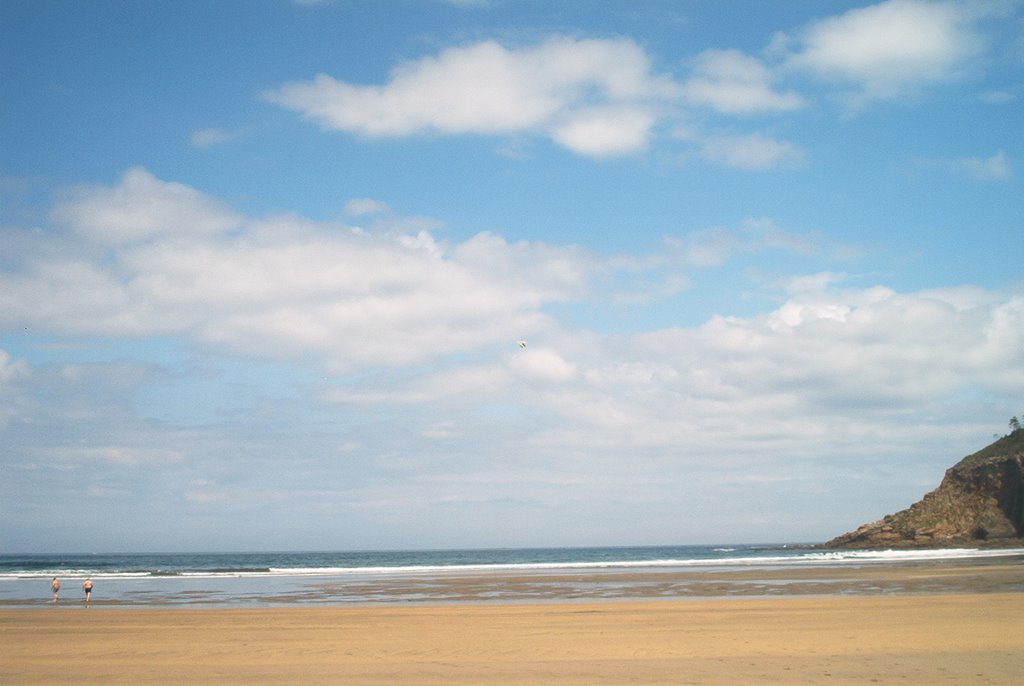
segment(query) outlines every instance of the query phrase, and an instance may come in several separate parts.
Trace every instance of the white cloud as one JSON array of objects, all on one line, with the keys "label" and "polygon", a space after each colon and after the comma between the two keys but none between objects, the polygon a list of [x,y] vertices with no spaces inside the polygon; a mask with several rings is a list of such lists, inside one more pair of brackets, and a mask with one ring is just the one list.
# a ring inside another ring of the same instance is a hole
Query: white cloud
[{"label": "white cloud", "polygon": [[[110,237],[99,218],[151,228],[130,244],[114,240],[110,250],[69,259],[61,253],[26,257],[18,271],[0,272],[0,320],[7,326],[48,332],[107,336],[175,334],[260,358],[313,360],[336,372],[446,360],[444,370],[374,382],[372,388],[331,391],[337,401],[364,403],[499,398],[521,383],[548,418],[566,417],[566,424],[543,439],[561,446],[572,440],[624,446],[630,441],[662,445],[717,431],[723,401],[777,424],[793,440],[831,420],[844,402],[885,413],[887,408],[931,402],[975,386],[1006,391],[1024,383],[1024,301],[972,288],[900,294],[886,287],[842,290],[843,276],[827,272],[790,280],[787,300],[769,312],[749,318],[717,317],[698,327],[669,329],[616,338],[561,329],[543,308],[586,298],[594,275],[606,269],[660,270],[668,263],[709,269],[739,253],[777,249],[809,255],[825,247],[818,235],[788,233],[766,219],[750,220],[737,229],[713,229],[667,240],[664,253],[623,265],[593,258],[577,248],[528,242],[511,243],[486,232],[456,244],[444,244],[425,231],[356,230],[289,217],[241,218],[193,189],[157,180],[142,170],[133,170],[114,188],[79,189],[54,216],[79,218],[71,227],[89,237]],[[24,373],[23,366],[7,356],[0,359],[0,376],[6,382]],[[461,355],[505,351],[487,363],[459,360]],[[208,227],[199,232],[177,231],[177,220]],[[616,437],[595,423],[599,417],[622,430]],[[513,346],[520,337],[532,341],[524,351]],[[808,427],[791,426],[795,412]]]},{"label": "white cloud", "polygon": [[[81,189],[53,215],[76,218],[73,228],[110,243],[102,218],[109,218],[113,226],[131,225],[161,228],[145,240],[115,244],[112,252],[83,250],[31,256],[17,272],[0,273],[0,321],[41,330],[100,335],[184,335],[237,352],[280,359],[310,356],[339,371],[374,364],[407,365],[437,356],[471,352],[496,343],[507,343],[552,325],[544,306],[574,301],[589,293],[594,276],[636,275],[637,280],[618,284],[604,295],[611,300],[640,302],[672,295],[688,283],[678,269],[719,266],[738,253],[777,249],[806,254],[816,249],[816,236],[784,232],[767,220],[749,220],[736,230],[715,229],[666,240],[666,253],[645,258],[598,259],[577,248],[525,242],[510,244],[496,234],[482,233],[455,245],[439,242],[422,224],[390,215],[369,230],[314,222],[286,216],[257,220],[238,216],[191,188],[161,181],[137,168],[113,188]],[[350,202],[351,212],[387,211],[380,202],[364,199]],[[176,221],[211,227],[197,233],[178,230]]]},{"label": "white cloud", "polygon": [[823,291],[835,284],[839,284],[847,278],[845,274],[839,274],[828,272],[822,272],[814,274],[798,276],[788,279],[786,285],[786,291],[791,294],[798,295],[802,293]]},{"label": "white cloud", "polygon": [[779,167],[791,167],[802,166],[805,162],[805,152],[794,144],[757,133],[742,135],[711,136],[702,141],[702,154],[705,159],[725,166],[748,170],[764,170]]},{"label": "white cloud", "polygon": [[1000,150],[990,157],[986,158],[971,157],[958,160],[956,166],[964,170],[974,177],[981,180],[1004,180],[1012,177],[1012,167],[1004,151]]},{"label": "white cloud", "polygon": [[799,49],[789,60],[789,66],[810,71],[824,78],[851,86],[853,90],[848,95],[854,105],[872,100],[896,97],[925,84],[947,80],[960,75],[967,59],[977,54],[982,48],[981,38],[973,27],[980,14],[967,3],[913,0],[890,0],[879,4],[856,9],[812,24],[798,37]]},{"label": "white cloud", "polygon": [[616,110],[600,110],[576,113],[565,126],[556,127],[552,134],[553,141],[577,153],[597,157],[626,154],[642,149],[646,144],[655,118],[642,110],[624,108]]},{"label": "white cloud", "polygon": [[700,267],[712,267],[721,265],[738,252],[742,252],[748,250],[748,244],[734,232],[724,228],[713,228],[692,233],[682,238],[672,237],[666,237],[666,242],[678,255],[684,264]]},{"label": "white cloud", "polygon": [[370,137],[402,137],[416,135],[505,135],[504,150],[521,157],[523,139],[541,136],[580,155],[601,158],[645,151],[663,125],[674,131],[677,139],[694,141],[706,161],[751,171],[803,165],[807,154],[798,145],[761,133],[724,134],[703,131],[690,120],[702,108],[730,117],[791,113],[808,105],[806,96],[778,85],[781,78],[809,73],[840,87],[840,96],[852,108],[914,92],[923,86],[961,77],[985,47],[978,23],[998,12],[998,5],[973,6],[953,1],[890,0],[818,21],[791,35],[777,33],[761,58],[736,49],[706,49],[691,60],[687,79],[655,72],[652,59],[642,47],[630,39],[578,39],[557,35],[537,44],[513,48],[490,40],[455,47],[398,65],[383,84],[354,84],[321,73],[310,80],[289,82],[263,94],[266,100],[297,112],[325,128]]},{"label": "white cloud", "polygon": [[13,358],[7,351],[0,349],[0,392],[6,386],[16,379],[27,377],[30,373],[30,368],[25,360]]},{"label": "white cloud", "polygon": [[101,243],[114,245],[143,241],[157,237],[174,238],[217,234],[238,226],[241,220],[241,216],[200,192],[181,184],[161,181],[142,168],[137,167],[127,171],[118,185],[112,188],[88,186],[75,189],[50,214],[52,220],[70,227],[74,231]]},{"label": "white cloud", "polygon": [[[364,394],[338,396],[339,401],[375,402],[385,406],[397,397],[429,407],[442,407],[441,416],[461,416],[460,435],[471,441],[478,417],[529,411],[533,417],[529,431],[514,440],[528,442],[531,453],[560,465],[580,453],[592,461],[642,454],[658,455],[643,469],[648,475],[673,473],[683,465],[702,466],[710,459],[731,460],[721,468],[733,469],[738,461],[811,455],[826,440],[833,451],[850,452],[871,435],[871,451],[897,450],[901,441],[930,440],[928,422],[905,427],[902,422],[921,422],[921,413],[956,418],[956,399],[963,394],[983,393],[1010,398],[1024,381],[1024,299],[971,288],[900,293],[886,287],[843,289],[841,276],[826,273],[794,280],[793,294],[772,311],[749,317],[714,317],[701,326],[669,328],[619,337],[548,330],[546,342],[503,357],[492,366],[448,369],[403,385],[381,388],[376,378]],[[836,454],[816,456],[831,463]]]},{"label": "white cloud", "polygon": [[163,448],[146,446],[125,447],[124,445],[106,445],[95,447],[66,447],[53,450],[50,454],[50,458],[67,463],[82,463],[87,464],[99,462],[104,462],[127,467],[134,467],[157,463],[179,462],[182,456],[176,451]]},{"label": "white cloud", "polygon": [[513,372],[531,381],[544,381],[563,382],[572,379],[576,373],[575,365],[563,358],[556,350],[535,347],[526,349],[519,355],[514,358],[510,366]]},{"label": "white cloud", "polygon": [[[608,351],[591,350],[592,358],[572,361],[592,387],[578,390],[577,406],[601,407],[603,417],[633,418],[629,434],[618,441],[610,434],[623,430],[619,422],[612,430],[596,420],[579,425],[579,441],[615,442],[624,448],[640,435],[646,445],[683,445],[727,431],[736,433],[729,442],[755,435],[764,427],[772,427],[794,445],[820,432],[850,435],[895,413],[940,402],[968,388],[1007,394],[1024,380],[1024,300],[975,290],[898,293],[884,287],[856,290],[803,290],[769,313],[749,318],[716,317],[700,327],[661,330],[638,335]],[[565,405],[552,401],[552,412]],[[581,416],[574,409],[567,411],[579,420]],[[749,424],[744,416],[758,418]],[[845,426],[833,425],[839,417]]]},{"label": "white cloud", "polygon": [[683,92],[688,102],[709,107],[726,114],[748,114],[762,112],[796,110],[804,105],[803,98],[794,92],[780,93],[772,89],[773,74],[762,62],[737,50],[707,50],[698,56],[695,63],[695,75],[685,83]]},{"label": "white cloud", "polygon": [[406,364],[434,356],[470,351],[494,341],[513,341],[543,325],[547,318],[538,311],[543,304],[578,296],[587,285],[589,257],[577,250],[523,242],[510,245],[498,236],[483,233],[455,246],[441,243],[414,221],[410,232],[400,219],[369,231],[284,217],[256,221],[237,214],[194,189],[157,179],[143,169],[132,169],[114,187],[79,188],[56,208],[51,216],[85,238],[114,250],[93,252],[88,247],[72,257],[31,257],[18,272],[0,272],[0,322],[36,329],[99,335],[153,335],[180,333],[236,351],[279,358],[312,355],[339,369],[368,364]]},{"label": "white cloud", "polygon": [[669,236],[664,239],[672,259],[688,266],[704,268],[720,266],[737,254],[758,252],[770,249],[777,249],[799,254],[811,254],[822,247],[823,239],[815,234],[799,234],[786,231],[778,227],[772,220],[765,218],[746,219],[738,228],[713,227],[681,236]]},{"label": "white cloud", "polygon": [[1003,149],[998,151],[987,157],[973,156],[954,159],[944,158],[921,158],[913,160],[914,166],[920,169],[940,171],[945,173],[968,176],[979,181],[1006,181],[1014,175],[1013,164]]},{"label": "white cloud", "polygon": [[0,349],[0,431],[4,430],[8,424],[19,412],[18,402],[19,382],[29,378],[32,373],[31,367],[25,360],[14,358],[6,350]]},{"label": "white cloud", "polygon": [[353,216],[370,215],[388,213],[390,209],[387,203],[369,198],[351,199],[346,203],[345,208],[346,213]]},{"label": "white cloud", "polygon": [[330,129],[348,131],[367,136],[404,136],[422,133],[463,134],[501,134],[529,132],[553,137],[556,141],[581,154],[605,155],[636,150],[644,144],[651,121],[651,105],[675,96],[677,88],[670,79],[651,73],[650,58],[631,40],[577,40],[558,36],[535,46],[508,49],[492,40],[445,50],[438,55],[404,63],[392,71],[390,82],[380,86],[353,85],[320,73],[311,81],[288,83],[264,95],[266,99],[296,111]]},{"label": "white cloud", "polygon": [[[558,35],[533,46],[509,47],[492,40],[452,48],[398,65],[383,85],[355,85],[321,73],[311,80],[286,83],[264,94],[267,100],[297,112],[327,128],[373,137],[397,137],[421,134],[542,135],[578,154],[599,158],[634,153],[647,147],[659,124],[670,121],[678,129],[684,106],[709,108],[720,114],[735,116],[789,112],[805,107],[806,99],[796,91],[776,88],[779,75],[807,71],[847,89],[843,95],[851,107],[912,92],[921,86],[958,77],[985,45],[976,24],[999,10],[995,5],[977,7],[953,1],[891,0],[814,22],[795,35],[777,34],[765,54],[779,63],[774,70],[764,61],[736,49],[708,49],[693,58],[690,77],[683,82],[653,71],[651,57],[630,39],[576,39]],[[743,169],[760,170],[803,164],[804,152],[793,144],[759,134],[690,136],[699,142],[706,160]]]},{"label": "white cloud", "polygon": [[[289,217],[241,218],[194,189],[158,180],[142,170],[133,170],[114,188],[80,189],[54,216],[78,218],[71,227],[89,237],[110,238],[100,218],[108,217],[119,239],[125,225],[161,228],[135,233],[136,242],[113,241],[111,249],[70,259],[60,254],[28,255],[17,271],[0,272],[0,323],[44,332],[108,336],[174,334],[259,358],[313,360],[336,372],[446,360],[494,349],[512,351],[518,338],[535,339],[525,350],[488,365],[465,367],[453,361],[436,383],[448,397],[488,395],[517,383],[533,383],[531,395],[558,417],[569,399],[588,403],[596,414],[633,424],[647,444],[714,426],[717,403],[726,397],[783,423],[797,405],[812,424],[846,401],[867,406],[922,402],[976,384],[1004,390],[1024,381],[1017,370],[1024,369],[1024,303],[974,289],[900,294],[885,288],[840,291],[841,275],[819,274],[790,281],[788,300],[771,312],[751,318],[715,318],[698,328],[664,330],[618,339],[562,331],[544,307],[586,298],[593,276],[608,268],[661,270],[667,263],[709,269],[738,254],[773,249],[810,254],[823,248],[820,236],[785,232],[767,219],[751,220],[734,230],[715,229],[666,240],[665,253],[624,265],[598,260],[577,248],[524,241],[513,243],[486,232],[456,244],[444,244],[425,231],[356,230]],[[379,400],[428,398],[440,394],[423,377],[414,384],[397,380],[388,391],[373,390]],[[5,357],[0,363],[4,379],[14,378],[21,366]],[[691,419],[690,428],[662,426],[681,412]],[[200,231],[178,231],[179,220],[206,227]],[[803,407],[816,401],[824,410]]]}]

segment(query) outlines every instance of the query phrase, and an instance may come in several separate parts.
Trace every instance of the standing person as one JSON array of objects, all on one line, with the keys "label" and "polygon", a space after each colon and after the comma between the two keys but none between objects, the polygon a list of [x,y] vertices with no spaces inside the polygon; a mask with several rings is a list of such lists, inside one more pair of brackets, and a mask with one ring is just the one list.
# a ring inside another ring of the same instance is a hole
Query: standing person
[{"label": "standing person", "polygon": [[87,608],[90,604],[92,589],[93,591],[93,583],[89,577],[83,583],[82,587],[85,593],[85,599]]},{"label": "standing person", "polygon": [[61,584],[58,578],[54,577],[52,581],[51,586],[53,597],[53,603],[55,607],[58,602],[58,596]]}]

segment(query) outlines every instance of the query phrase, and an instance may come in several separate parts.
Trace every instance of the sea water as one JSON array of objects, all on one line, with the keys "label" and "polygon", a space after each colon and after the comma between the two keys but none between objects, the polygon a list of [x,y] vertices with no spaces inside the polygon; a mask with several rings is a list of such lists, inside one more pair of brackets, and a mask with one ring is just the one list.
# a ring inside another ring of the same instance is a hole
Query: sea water
[{"label": "sea water", "polygon": [[[660,572],[835,568],[840,566],[897,563],[933,563],[969,559],[1024,559],[1024,549],[837,550],[817,550],[797,545],[729,545],[391,551],[99,554],[0,554],[0,605],[40,605],[52,602],[48,584],[54,576],[62,580],[61,602],[73,602],[81,599],[80,582],[89,576],[95,582],[94,603],[104,605],[266,605],[278,603],[318,603],[514,601],[649,597]],[[660,584],[661,594],[684,593],[682,585]],[[758,588],[769,588],[767,579]]]}]

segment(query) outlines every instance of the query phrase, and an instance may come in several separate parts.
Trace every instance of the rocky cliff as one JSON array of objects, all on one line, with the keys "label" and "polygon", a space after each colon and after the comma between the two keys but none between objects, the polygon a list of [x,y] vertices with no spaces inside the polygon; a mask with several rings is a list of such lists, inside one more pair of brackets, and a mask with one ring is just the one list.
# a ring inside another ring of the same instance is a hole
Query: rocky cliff
[{"label": "rocky cliff", "polygon": [[1014,543],[1024,545],[1024,429],[1019,429],[966,458],[947,470],[938,488],[925,495],[923,499],[908,508],[833,539],[823,546],[829,548],[893,547],[918,547],[942,545]]}]

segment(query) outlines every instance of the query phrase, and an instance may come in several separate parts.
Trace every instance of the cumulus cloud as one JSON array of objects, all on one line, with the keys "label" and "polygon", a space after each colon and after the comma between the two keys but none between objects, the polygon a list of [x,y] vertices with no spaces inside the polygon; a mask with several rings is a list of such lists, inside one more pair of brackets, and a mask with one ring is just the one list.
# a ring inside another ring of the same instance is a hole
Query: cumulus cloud
[{"label": "cumulus cloud", "polygon": [[551,134],[553,140],[564,147],[581,154],[598,157],[626,154],[643,148],[646,144],[654,119],[649,113],[625,108],[598,110],[577,113],[565,124],[554,129]]},{"label": "cumulus cloud", "polygon": [[[974,289],[898,293],[886,287],[843,289],[844,276],[826,272],[790,280],[785,301],[771,311],[750,317],[715,317],[701,325],[613,337],[565,329],[544,310],[552,304],[577,302],[589,296],[594,275],[620,264],[598,260],[577,248],[524,241],[512,243],[490,232],[448,245],[426,231],[363,230],[283,216],[255,219],[238,215],[197,190],[157,179],[142,169],[132,169],[114,187],[79,188],[54,211],[84,248],[72,259],[59,252],[26,257],[17,269],[0,272],[0,323],[11,328],[101,336],[172,334],[260,359],[306,359],[339,373],[447,360],[442,371],[393,377],[333,396],[339,401],[378,402],[502,398],[519,384],[549,417],[566,419],[561,428],[545,434],[551,445],[573,440],[607,445],[660,444],[714,434],[725,401],[777,422],[794,436],[819,427],[852,405],[883,413],[894,407],[926,403],[978,386],[1006,393],[1024,384],[1024,299]],[[629,263],[631,269],[656,271],[671,263],[690,268],[718,267],[736,254],[775,249],[804,254],[827,249],[820,236],[787,232],[768,219],[756,219],[733,230],[718,228],[666,240],[664,253]],[[24,364],[0,355],[0,379],[6,383],[27,374]],[[461,356],[495,348],[506,351],[486,364],[459,362]],[[521,351],[513,341],[540,336]]]},{"label": "cumulus cloud", "polygon": [[100,243],[114,245],[131,243],[161,237],[174,239],[189,236],[216,235],[238,226],[242,217],[219,202],[190,187],[178,183],[161,181],[144,169],[137,167],[126,172],[118,185],[111,188],[99,186],[85,186],[74,189],[50,213],[51,220],[69,227],[74,231]]},{"label": "cumulus cloud", "polygon": [[[729,442],[755,436],[768,425],[795,445],[831,431],[849,437],[892,414],[932,405],[970,388],[1009,395],[1024,379],[1024,300],[972,289],[899,293],[885,287],[837,289],[834,276],[818,281],[822,288],[811,287],[812,279],[776,309],[754,317],[715,317],[699,327],[667,329],[635,335],[617,344],[592,339],[593,348],[579,350],[567,359],[575,368],[573,390],[580,402],[569,404],[551,394],[549,411],[567,414],[580,424],[578,440],[621,445],[684,445],[726,432],[732,434]],[[584,399],[595,415],[578,413]]]},{"label": "cumulus cloud", "polygon": [[[428,221],[395,217],[383,202],[364,198],[350,201],[349,213],[379,217],[369,229],[310,221],[297,216],[246,217],[194,188],[158,179],[142,168],[130,169],[116,185],[79,187],[59,201],[50,216],[68,229],[65,248],[23,255],[15,269],[0,272],[0,324],[16,328],[85,335],[134,336],[176,335],[257,357],[314,359],[337,371],[377,365],[410,365],[439,356],[457,355],[516,340],[556,325],[545,308],[594,296],[614,302],[644,302],[677,294],[687,284],[686,269],[720,266],[737,254],[774,249],[808,255],[821,247],[818,236],[787,232],[766,219],[747,220],[736,230],[717,228],[667,239],[660,255],[597,257],[577,247],[522,241],[512,243],[488,231],[453,244],[436,239]],[[540,348],[530,348],[525,360],[541,359]],[[611,288],[596,289],[597,281]],[[560,368],[550,359],[547,368]]]},{"label": "cumulus cloud", "polygon": [[[793,91],[779,92],[774,87],[775,75],[762,61],[736,50],[708,50],[696,57],[691,78],[682,84],[669,75],[655,73],[650,57],[632,40],[575,39],[557,36],[536,45],[511,49],[492,40],[454,48],[397,66],[384,85],[357,85],[321,73],[308,81],[289,82],[263,95],[267,100],[297,112],[330,130],[346,131],[369,137],[395,137],[422,134],[540,135],[578,154],[593,157],[626,155],[645,149],[660,123],[681,117],[683,106],[706,107],[726,115],[787,112],[804,106],[804,99]],[[706,159],[748,169],[766,169],[801,156],[793,145],[753,137],[744,144],[733,142],[729,153],[723,140],[712,142]]]},{"label": "cumulus cloud", "polygon": [[[544,324],[541,305],[577,296],[587,287],[587,257],[578,250],[533,243],[509,244],[497,235],[481,234],[455,246],[442,243],[424,229],[410,231],[402,225],[365,230],[283,216],[257,220],[239,215],[194,188],[157,179],[143,169],[131,169],[114,187],[81,187],[62,200],[50,215],[81,241],[79,250],[45,258],[33,255],[16,271],[0,272],[0,321],[10,325],[95,335],[137,335],[182,334],[240,352],[277,357],[314,355],[338,369],[367,364],[405,364],[438,354],[463,352],[497,339],[514,340]],[[381,207],[359,200],[352,208],[364,211]]]},{"label": "cumulus cloud", "polygon": [[570,380],[577,373],[574,365],[562,357],[558,351],[548,348],[529,348],[516,357],[511,363],[511,367],[514,372],[532,381],[547,381],[562,382]]},{"label": "cumulus cloud", "polygon": [[[363,389],[349,389],[335,396],[337,402],[387,405],[398,400],[447,409],[441,415],[461,417],[460,436],[468,440],[475,434],[476,418],[521,411],[532,413],[528,432],[509,440],[528,441],[531,453],[563,464],[571,455],[586,454],[588,462],[609,458],[620,464],[621,455],[658,454],[645,468],[664,475],[677,468],[703,466],[710,457],[727,460],[805,456],[826,440],[833,452],[819,459],[836,460],[836,452],[853,452],[869,435],[873,452],[896,449],[900,441],[932,441],[927,423],[919,424],[921,414],[950,417],[949,433],[957,430],[956,398],[980,392],[1011,399],[1024,381],[1024,298],[969,287],[901,293],[884,286],[850,288],[841,274],[812,274],[792,280],[789,295],[774,309],[748,317],[716,316],[697,326],[667,328],[619,336],[547,329],[545,342],[495,359],[488,365],[456,366],[390,385],[376,377]],[[892,424],[913,421],[893,433]]]},{"label": "cumulus cloud", "polygon": [[841,15],[819,21],[807,27],[797,38],[798,48],[788,61],[788,66],[809,71],[824,79],[847,85],[849,101],[854,104],[895,97],[929,83],[944,81],[960,75],[967,60],[983,49],[982,38],[975,28],[980,12],[967,3],[920,0],[889,0],[879,4],[851,10]]},{"label": "cumulus cloud", "polygon": [[[599,158],[633,154],[649,148],[662,128],[688,132],[675,138],[696,141],[705,161],[746,170],[764,170],[804,164],[806,153],[795,144],[760,133],[723,134],[692,128],[692,121],[711,114],[739,118],[788,114],[806,108],[813,97],[805,77],[809,75],[824,83],[853,111],[875,101],[913,94],[926,86],[955,79],[968,73],[987,46],[981,22],[1001,14],[1005,3],[970,3],[953,0],[890,0],[821,19],[795,31],[776,33],[760,56],[735,49],[708,49],[681,63],[681,76],[658,70],[646,50],[632,39],[585,39],[556,35],[534,45],[508,46],[492,39],[453,47],[398,64],[382,84],[357,84],[322,73],[305,80],[287,82],[262,94],[264,99],[295,112],[327,129],[373,138],[421,135],[467,135],[506,136],[502,151],[521,157],[521,140],[540,136],[580,155]],[[220,141],[221,131],[205,130],[194,134],[195,146]],[[988,102],[1006,102],[1005,91],[984,95]],[[786,85],[785,80],[806,88],[804,93]]]},{"label": "cumulus cloud", "polygon": [[774,75],[762,62],[737,50],[709,50],[700,54],[695,61],[695,74],[683,87],[684,97],[691,103],[710,107],[720,112],[730,114],[747,114],[763,112],[796,110],[804,105],[804,98],[793,92],[780,93],[773,89]]},{"label": "cumulus cloud", "polygon": [[404,136],[419,133],[462,134],[491,134],[529,132],[550,136],[559,143],[580,154],[603,155],[633,151],[642,147],[648,136],[657,102],[673,96],[677,88],[670,78],[653,74],[649,56],[631,40],[580,40],[556,36],[536,46],[508,48],[492,40],[448,49],[435,56],[407,62],[394,69],[388,82],[379,86],[350,84],[321,73],[312,80],[287,83],[264,95],[268,100],[298,112],[328,129],[348,131],[366,136]]}]

